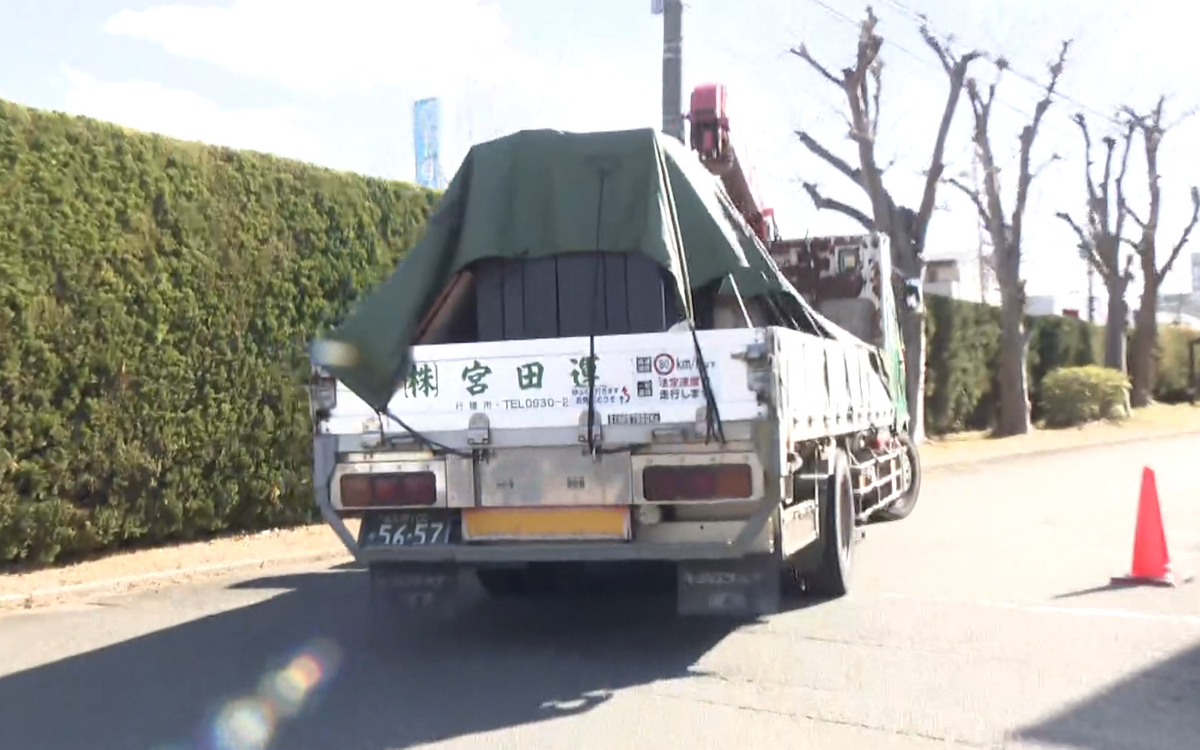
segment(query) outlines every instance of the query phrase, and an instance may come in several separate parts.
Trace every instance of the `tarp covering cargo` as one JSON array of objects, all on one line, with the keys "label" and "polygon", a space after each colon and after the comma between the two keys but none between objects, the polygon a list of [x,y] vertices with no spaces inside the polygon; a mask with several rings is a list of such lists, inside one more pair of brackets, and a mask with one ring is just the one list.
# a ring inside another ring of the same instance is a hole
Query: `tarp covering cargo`
[{"label": "tarp covering cargo", "polygon": [[388,279],[364,297],[343,323],[314,348],[313,360],[374,408],[384,409],[410,365],[408,351],[420,322],[457,271],[482,258],[535,258],[564,253],[604,251],[643,254],[670,273],[685,311],[690,313],[690,290],[731,276],[744,296],[772,293],[811,311],[758,244],[714,178],[681,143],[648,129],[581,134],[547,130],[523,131],[472,147],[447,189],[422,238]]}]

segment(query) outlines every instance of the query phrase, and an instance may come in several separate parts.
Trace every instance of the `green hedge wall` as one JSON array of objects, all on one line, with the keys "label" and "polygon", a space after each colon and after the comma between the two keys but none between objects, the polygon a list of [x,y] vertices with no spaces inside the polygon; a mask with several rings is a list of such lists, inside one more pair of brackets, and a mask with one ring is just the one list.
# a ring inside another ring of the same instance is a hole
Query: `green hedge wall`
[{"label": "green hedge wall", "polygon": [[259,154],[192,144],[0,102],[0,562],[26,559],[43,562],[88,551],[302,521],[313,516],[308,484],[311,432],[301,378],[307,373],[304,342],[342,312],[358,291],[382,278],[417,240],[436,196],[408,185],[338,173]]},{"label": "green hedge wall", "polygon": [[[926,297],[928,353],[926,364],[926,429],[931,434],[942,434],[956,431],[986,429],[994,423],[998,406],[997,362],[1000,333],[999,310],[994,307],[932,295]],[[1076,319],[1058,316],[1026,318],[1026,325],[1032,329],[1029,358],[1031,398],[1034,420],[1040,419],[1041,383],[1045,375],[1056,368],[1103,363],[1103,328]],[[1176,403],[1187,398],[1188,342],[1200,333],[1183,328],[1161,327],[1159,337],[1159,364],[1154,392],[1156,400]]]}]

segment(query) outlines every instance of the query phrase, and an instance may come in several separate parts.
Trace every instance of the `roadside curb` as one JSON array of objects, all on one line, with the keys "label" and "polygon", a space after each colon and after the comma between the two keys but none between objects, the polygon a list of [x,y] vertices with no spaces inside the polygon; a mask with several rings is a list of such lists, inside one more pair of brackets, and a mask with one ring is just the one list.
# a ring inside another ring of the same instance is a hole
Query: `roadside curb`
[{"label": "roadside curb", "polygon": [[1095,448],[1111,447],[1164,440],[1200,436],[1200,430],[1188,430],[1146,434],[1096,442],[1042,449],[1036,449],[1025,451],[973,458],[965,458],[921,467],[922,471],[926,473],[949,469],[961,469],[967,467],[993,464],[1022,459],[1046,457]]},{"label": "roadside curb", "polygon": [[344,549],[297,553],[266,558],[245,559],[232,562],[207,564],[190,568],[154,572],[108,579],[100,581],[39,589],[28,593],[0,595],[0,606],[32,601],[67,594],[80,594],[95,593],[119,588],[127,584],[152,582],[215,573],[231,573],[254,568],[296,562],[312,562],[350,556]]}]

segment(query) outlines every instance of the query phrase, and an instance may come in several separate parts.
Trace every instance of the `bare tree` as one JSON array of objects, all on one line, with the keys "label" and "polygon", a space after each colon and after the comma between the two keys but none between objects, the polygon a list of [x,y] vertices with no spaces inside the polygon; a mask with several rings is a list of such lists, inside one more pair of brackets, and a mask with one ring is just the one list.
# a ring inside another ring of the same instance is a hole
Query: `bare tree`
[{"label": "bare tree", "polygon": [[1164,97],[1160,97],[1154,109],[1148,115],[1142,115],[1127,107],[1122,109],[1131,126],[1141,135],[1144,145],[1147,172],[1148,206],[1144,220],[1122,199],[1120,208],[1141,230],[1138,240],[1127,241],[1135,250],[1139,258],[1144,287],[1136,316],[1130,365],[1132,379],[1131,406],[1138,407],[1148,406],[1152,397],[1157,365],[1157,317],[1159,288],[1189,239],[1200,217],[1200,190],[1191,186],[1192,213],[1189,221],[1161,267],[1157,266],[1157,249],[1156,242],[1161,204],[1161,190],[1159,182],[1158,152],[1162,139],[1171,126],[1163,125]]},{"label": "bare tree", "polygon": [[1118,173],[1113,178],[1113,160],[1118,141],[1109,135],[1102,139],[1105,149],[1103,175],[1099,184],[1093,179],[1093,144],[1085,116],[1080,113],[1073,117],[1081,132],[1085,145],[1086,229],[1066,212],[1060,212],[1055,215],[1067,223],[1077,236],[1082,257],[1101,278],[1107,294],[1104,359],[1104,366],[1126,372],[1126,334],[1128,318],[1127,290],[1132,278],[1133,255],[1127,255],[1123,263],[1120,254],[1126,212],[1120,208],[1124,203],[1124,179],[1127,173],[1128,161],[1136,125],[1130,120],[1122,135],[1122,152]]},{"label": "bare tree", "polygon": [[996,62],[997,75],[984,95],[975,79],[968,80],[966,86],[974,117],[973,137],[984,183],[982,193],[956,180],[947,180],[970,198],[992,240],[996,271],[1001,297],[1001,335],[999,377],[1000,413],[995,432],[1001,436],[1024,434],[1031,430],[1027,361],[1030,333],[1024,326],[1026,295],[1020,267],[1025,211],[1032,181],[1045,167],[1032,168],[1032,149],[1045,113],[1051,105],[1056,87],[1063,71],[1070,42],[1065,41],[1056,60],[1049,65],[1050,78],[1042,97],[1035,106],[1032,121],[1021,130],[1016,197],[1010,217],[1006,217],[1002,202],[998,168],[990,139],[989,126],[997,85],[1009,63],[1002,57]]},{"label": "bare tree", "polygon": [[[876,31],[878,19],[869,5],[861,27],[854,66],[843,68],[837,75],[816,60],[804,45],[791,50],[823,78],[843,90],[849,109],[849,137],[857,147],[857,167],[828,149],[803,130],[796,133],[802,143],[812,153],[861,188],[870,202],[870,213],[823,195],[813,182],[803,186],[818,210],[833,210],[853,219],[869,231],[884,233],[890,241],[893,267],[902,281],[888,280],[899,299],[904,299],[903,281],[921,283],[924,267],[923,251],[929,223],[935,207],[937,189],[945,168],[944,157],[946,143],[970,63],[982,55],[976,50],[956,57],[950,50],[950,40],[938,40],[923,22],[920,29],[923,38],[943,67],[949,79],[949,89],[925,175],[926,179],[918,210],[914,211],[895,201],[883,181],[885,168],[879,165],[875,148],[879,121],[883,62],[879,55],[884,40]],[[900,319],[905,354],[906,386],[911,435],[918,441],[924,438],[924,365],[926,344],[924,334],[923,311],[901,308]]]}]

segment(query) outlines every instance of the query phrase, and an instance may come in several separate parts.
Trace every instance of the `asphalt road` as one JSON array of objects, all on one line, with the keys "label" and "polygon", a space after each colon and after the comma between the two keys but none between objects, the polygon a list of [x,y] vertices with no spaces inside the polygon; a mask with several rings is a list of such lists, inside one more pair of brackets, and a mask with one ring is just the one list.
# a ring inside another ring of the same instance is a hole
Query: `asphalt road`
[{"label": "asphalt road", "polygon": [[1140,471],[1147,462],[1156,469],[1175,568],[1185,577],[1200,569],[1200,439],[1189,437],[929,473],[920,509],[905,522],[873,526],[857,550],[855,592],[842,600],[794,608],[760,623],[734,629],[709,622],[675,621],[664,598],[598,597],[585,601],[498,603],[480,597],[456,622],[442,626],[398,625],[390,644],[364,641],[365,581],[359,571],[300,569],[268,578],[233,579],[110,598],[99,605],[13,614],[0,618],[0,747],[4,750],[114,750],[250,748],[247,738],[272,730],[272,749],[377,750],[418,746],[453,748],[788,748],[857,749],[970,747],[1192,750],[1200,746],[1200,582],[1169,589],[1106,590],[1107,581],[1129,565]]}]

